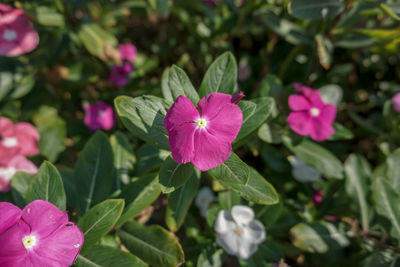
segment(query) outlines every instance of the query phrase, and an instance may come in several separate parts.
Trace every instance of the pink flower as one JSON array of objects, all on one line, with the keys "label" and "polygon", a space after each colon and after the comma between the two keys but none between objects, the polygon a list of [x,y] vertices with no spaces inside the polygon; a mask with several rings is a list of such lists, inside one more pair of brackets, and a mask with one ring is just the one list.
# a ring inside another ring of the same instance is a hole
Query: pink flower
[{"label": "pink flower", "polygon": [[28,123],[24,122],[18,123],[14,125],[10,119],[4,117],[0,117],[0,164],[4,164],[10,160],[13,156],[18,155],[30,156],[39,153],[39,148],[38,143],[40,136],[34,126]]},{"label": "pink flower", "polygon": [[84,122],[88,128],[95,131],[101,129],[106,130],[110,130],[114,126],[115,122],[115,115],[113,110],[111,106],[101,101],[100,101],[95,104],[84,104],[85,115]]},{"label": "pink flower", "polygon": [[235,139],[242,125],[242,112],[237,104],[244,95],[242,94],[236,96],[220,93],[211,93],[202,98],[198,103],[199,112],[189,99],[182,95],[178,97],[167,113],[164,121],[164,125],[169,134],[169,142],[171,149],[173,159],[180,164],[191,162],[201,171],[205,171],[216,167],[226,161],[230,155],[232,149],[231,144]]},{"label": "pink flower", "polygon": [[0,3],[0,55],[11,56],[17,56],[32,51],[38,45],[39,39],[38,33],[36,31],[32,26],[28,17],[22,9],[16,9],[9,5]]},{"label": "pink flower", "polygon": [[321,203],[323,200],[323,192],[322,190],[318,190],[316,191],[315,191],[312,197],[314,203],[317,204]]},{"label": "pink flower", "polygon": [[18,171],[22,171],[26,172],[30,174],[35,174],[38,170],[36,166],[30,161],[25,158],[24,156],[18,155],[17,155],[7,162],[7,164],[1,165],[0,166],[0,192],[6,192],[10,190],[10,185],[11,179],[16,172]]},{"label": "pink flower", "polygon": [[118,47],[120,55],[120,58],[123,62],[123,60],[127,60],[131,62],[133,62],[136,60],[137,54],[137,50],[135,46],[132,44],[128,43],[126,44],[120,44]]},{"label": "pink flower", "polygon": [[128,82],[129,76],[132,71],[133,71],[133,67],[131,63],[127,62],[126,62],[122,65],[115,65],[111,67],[111,73],[109,77],[109,82],[114,84],[118,86],[123,86],[127,84]]},{"label": "pink flower", "polygon": [[212,7],[215,7],[216,5],[216,4],[215,0],[203,0],[205,4],[206,3],[208,5]]},{"label": "pink flower", "polygon": [[294,88],[303,95],[291,95],[289,98],[289,106],[292,111],[286,120],[293,131],[303,136],[310,135],[313,140],[318,141],[323,141],[329,138],[334,132],[332,124],[335,119],[337,110],[333,104],[325,104],[322,99],[318,91],[295,82]]},{"label": "pink flower", "polygon": [[396,112],[400,112],[400,93],[398,93],[394,95],[392,99],[392,103],[393,107]]},{"label": "pink flower", "polygon": [[72,265],[80,251],[84,241],[84,237],[80,228],[73,223],[68,221],[68,214],[50,203],[42,200],[35,200],[29,204],[21,211],[18,207],[6,202],[0,202],[0,243],[0,266],[12,266],[16,267],[35,266],[41,266],[64,267]]}]

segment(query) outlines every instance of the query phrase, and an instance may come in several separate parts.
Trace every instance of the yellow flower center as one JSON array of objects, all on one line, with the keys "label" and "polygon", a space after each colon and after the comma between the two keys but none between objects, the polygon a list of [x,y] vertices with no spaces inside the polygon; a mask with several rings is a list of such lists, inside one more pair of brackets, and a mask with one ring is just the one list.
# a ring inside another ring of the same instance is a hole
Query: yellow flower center
[{"label": "yellow flower center", "polygon": [[237,227],[234,232],[236,233],[234,234],[241,235],[242,233],[242,229],[238,227]]},{"label": "yellow flower center", "polygon": [[16,39],[17,37],[17,33],[13,30],[6,29],[2,37],[4,37],[2,38],[8,41],[12,41]]},{"label": "yellow flower center", "polygon": [[198,129],[203,129],[207,126],[208,122],[207,120],[203,118],[200,118],[196,120],[196,124]]},{"label": "yellow flower center", "polygon": [[320,114],[320,110],[317,108],[314,107],[310,109],[310,112],[311,116],[315,117],[319,115]]},{"label": "yellow flower center", "polygon": [[32,235],[28,235],[30,236],[25,236],[22,240],[23,244],[25,248],[30,250],[31,249],[35,247],[37,243],[37,239],[36,236]]}]

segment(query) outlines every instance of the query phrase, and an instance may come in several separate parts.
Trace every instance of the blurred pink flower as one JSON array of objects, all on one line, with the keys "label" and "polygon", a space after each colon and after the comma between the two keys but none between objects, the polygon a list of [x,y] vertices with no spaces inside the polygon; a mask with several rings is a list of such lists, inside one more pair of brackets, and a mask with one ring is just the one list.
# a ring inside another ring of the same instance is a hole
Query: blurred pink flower
[{"label": "blurred pink flower", "polygon": [[13,156],[18,155],[31,156],[37,154],[39,151],[39,147],[38,143],[40,136],[38,132],[32,124],[24,122],[18,123],[14,125],[12,121],[4,117],[0,117],[0,164],[4,164],[8,162]]},{"label": "blurred pink flower", "polygon": [[398,93],[394,95],[392,99],[392,103],[393,107],[396,112],[400,112],[400,93]]},{"label": "blurred pink flower", "polygon": [[21,171],[26,172],[30,174],[35,174],[38,170],[36,166],[30,161],[23,156],[19,155],[18,155],[10,159],[6,164],[2,165],[0,165],[0,192],[6,192],[10,190],[10,185],[11,179],[16,172]]},{"label": "blurred pink flower", "polygon": [[39,37],[37,32],[32,26],[28,17],[22,9],[13,8],[12,6],[5,4],[0,3],[0,55],[10,56],[17,56],[22,54],[27,53],[35,49],[39,41]]},{"label": "blurred pink flower", "polygon": [[212,7],[215,7],[216,5],[216,4],[215,0],[203,0],[204,3]]},{"label": "blurred pink flower", "polygon": [[337,218],[336,217],[331,215],[327,215],[325,218],[329,221],[333,222],[337,221]]},{"label": "blurred pink flower", "polygon": [[17,267],[28,266],[69,266],[73,264],[84,242],[84,237],[80,228],[73,223],[68,221],[68,214],[60,210],[55,206],[49,202],[41,200],[35,200],[29,204],[21,211],[18,207],[6,202],[0,202],[0,243],[0,266],[13,266]]},{"label": "blurred pink flower", "polygon": [[128,82],[129,76],[130,74],[133,70],[133,66],[131,63],[127,62],[126,62],[122,65],[113,65],[111,68],[111,73],[109,77],[109,82],[118,86],[123,86],[127,84]]},{"label": "blurred pink flower", "polygon": [[294,83],[294,88],[303,95],[291,95],[289,98],[289,106],[292,111],[287,118],[287,122],[293,131],[303,136],[310,135],[313,140],[318,141],[324,141],[334,134],[334,128],[331,126],[335,119],[337,110],[333,104],[325,104],[322,99],[318,91],[298,83]]},{"label": "blurred pink flower", "polygon": [[169,142],[171,149],[173,159],[180,164],[191,162],[201,171],[205,171],[216,167],[226,161],[230,155],[232,149],[231,144],[235,139],[242,125],[242,110],[236,105],[244,95],[242,93],[238,96],[233,96],[221,93],[211,93],[202,98],[198,103],[199,112],[189,99],[182,95],[177,98],[167,113],[164,121],[164,125],[169,134]]},{"label": "blurred pink flower", "polygon": [[115,122],[115,115],[113,110],[111,106],[106,103],[100,101],[94,104],[85,104],[83,105],[85,112],[84,124],[93,131],[101,129],[106,130],[110,130],[114,126]]},{"label": "blurred pink flower", "polygon": [[118,47],[120,55],[120,59],[123,61],[124,60],[126,60],[130,62],[134,62],[136,60],[137,54],[137,50],[135,46],[132,44],[128,43],[126,44],[120,44]]},{"label": "blurred pink flower", "polygon": [[322,190],[318,190],[316,191],[315,191],[312,197],[314,203],[317,204],[321,203],[323,200],[323,192]]}]

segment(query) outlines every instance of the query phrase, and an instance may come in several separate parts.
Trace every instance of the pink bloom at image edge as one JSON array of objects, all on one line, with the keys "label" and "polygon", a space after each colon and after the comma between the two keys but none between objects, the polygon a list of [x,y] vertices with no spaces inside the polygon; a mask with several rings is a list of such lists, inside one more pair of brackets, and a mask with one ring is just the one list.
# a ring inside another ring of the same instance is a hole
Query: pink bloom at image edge
[{"label": "pink bloom at image edge", "polygon": [[336,117],[337,110],[335,105],[331,104],[325,104],[323,101],[321,96],[318,91],[298,83],[294,83],[294,88],[302,95],[291,95],[289,98],[289,106],[292,111],[287,118],[287,122],[292,130],[300,135],[305,136],[310,135],[313,140],[318,141],[324,141],[334,134],[334,129],[332,125]]},{"label": "pink bloom at image edge", "polygon": [[312,198],[314,203],[317,204],[321,203],[323,200],[323,191],[321,190],[317,190],[319,191],[315,191]]},{"label": "pink bloom at image edge", "polygon": [[137,56],[137,50],[135,46],[132,44],[129,43],[125,44],[120,44],[118,47],[118,48],[120,55],[120,60],[126,60],[132,62],[133,62],[136,60]]},{"label": "pink bloom at image edge", "polygon": [[123,86],[127,84],[128,82],[130,73],[133,71],[133,66],[130,62],[126,62],[122,65],[113,65],[111,68],[111,72],[109,78],[109,82],[115,85],[119,86]]},{"label": "pink bloom at image edge", "polygon": [[37,32],[32,26],[29,18],[22,9],[18,9],[13,7],[9,5],[0,3],[0,55],[9,56],[11,57],[16,56],[30,52],[36,48],[39,42],[39,37]]},{"label": "pink bloom at image edge", "polygon": [[398,93],[394,95],[392,99],[392,103],[393,107],[396,112],[400,112],[400,93]]},{"label": "pink bloom at image edge", "polygon": [[49,202],[41,200],[36,200],[28,204],[22,211],[11,203],[5,202],[0,202],[0,266],[11,266],[15,267],[32,266],[69,266],[73,264],[84,242],[84,237],[80,228],[73,223],[68,221],[68,214]]},{"label": "pink bloom at image edge", "polygon": [[6,192],[10,190],[10,187],[11,179],[16,172],[21,171],[31,174],[36,174],[38,170],[36,166],[30,161],[23,156],[19,155],[17,155],[9,160],[6,164],[2,165],[0,165],[0,192]]},{"label": "pink bloom at image edge", "polygon": [[14,125],[10,119],[4,117],[0,117],[0,164],[6,164],[10,159],[16,155],[31,156],[37,154],[39,151],[39,143],[40,136],[38,132],[33,125],[29,123],[23,122],[18,123]]},{"label": "pink bloom at image edge", "polygon": [[94,131],[102,129],[105,130],[110,130],[115,124],[115,115],[113,110],[111,106],[106,103],[100,101],[94,104],[84,104],[85,115],[84,122],[87,127]]},{"label": "pink bloom at image edge", "polygon": [[168,132],[170,145],[173,159],[180,164],[191,162],[201,171],[205,171],[216,167],[226,161],[230,155],[232,149],[231,144],[235,139],[241,127],[243,118],[242,111],[236,104],[244,97],[243,93],[233,96],[221,93],[211,93],[202,98],[198,103],[199,112],[191,101],[186,97],[182,95],[177,98],[167,113],[164,121],[164,125]]}]

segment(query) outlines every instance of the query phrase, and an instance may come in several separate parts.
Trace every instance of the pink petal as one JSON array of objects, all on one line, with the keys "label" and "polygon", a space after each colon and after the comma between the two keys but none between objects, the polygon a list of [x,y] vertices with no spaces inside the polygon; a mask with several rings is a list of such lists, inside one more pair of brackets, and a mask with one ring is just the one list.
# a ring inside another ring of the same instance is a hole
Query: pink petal
[{"label": "pink petal", "polygon": [[220,138],[211,134],[206,130],[196,130],[194,136],[194,149],[195,153],[192,162],[199,170],[204,171],[214,168],[220,165],[228,159],[231,153],[232,148],[230,142],[221,141]]},{"label": "pink petal", "polygon": [[36,154],[39,153],[39,145],[38,143],[40,136],[37,130],[31,124],[22,122],[24,123],[19,123],[15,125],[16,136],[18,140],[18,147],[20,148],[20,152],[19,153],[26,156],[31,156]]},{"label": "pink petal", "polygon": [[182,125],[177,127],[173,128],[173,130],[169,131],[169,142],[173,158],[177,163],[182,164],[186,163],[191,162],[194,156],[194,143],[195,123],[183,123]]},{"label": "pink petal", "polygon": [[308,100],[313,107],[315,107],[320,108],[324,106],[324,103],[321,96],[318,91],[313,89],[309,87],[298,83],[294,83],[294,85],[293,85],[296,90],[304,95]]},{"label": "pink petal", "polygon": [[15,135],[15,130],[13,122],[9,119],[5,117],[0,117],[0,135],[3,137],[10,137]]},{"label": "pink petal", "polygon": [[0,266],[28,266],[30,265],[24,265],[26,257],[28,253],[23,244],[22,240],[25,236],[30,234],[29,232],[30,230],[28,225],[21,220],[19,220],[16,224],[0,235]]},{"label": "pink petal", "polygon": [[100,111],[99,115],[97,118],[98,121],[101,126],[102,129],[106,130],[110,130],[115,124],[115,115],[113,110],[111,106],[101,101],[97,103],[97,107]]},{"label": "pink petal", "polygon": [[292,130],[300,135],[305,136],[309,134],[310,130],[310,115],[308,111],[299,111],[297,112],[291,112],[287,118],[287,122]]},{"label": "pink petal", "polygon": [[207,118],[205,119],[211,120],[215,117],[223,106],[227,104],[233,105],[231,102],[232,96],[227,94],[219,93],[211,93],[202,98],[198,103],[198,107],[200,111],[202,118]]},{"label": "pink petal", "polygon": [[337,109],[335,105],[331,104],[326,104],[324,108],[322,108],[321,113],[318,118],[326,123],[330,124],[334,121],[336,117]]},{"label": "pink petal", "polygon": [[194,122],[200,116],[194,105],[192,103],[186,96],[180,95],[175,101],[174,103],[168,111],[165,117],[164,121],[164,125],[168,132],[170,131],[186,122],[190,122],[190,121]]},{"label": "pink petal", "polygon": [[17,171],[21,171],[26,172],[30,174],[34,174],[37,173],[38,170],[36,166],[30,161],[23,156],[19,155],[18,155],[14,157],[8,162],[8,166],[10,166],[14,167]]},{"label": "pink petal", "polygon": [[67,213],[60,210],[54,205],[49,202],[41,200],[36,200],[26,205],[22,212],[22,218],[31,228],[32,233],[37,234],[41,239],[47,237],[59,227],[64,224],[68,223],[68,217]]},{"label": "pink petal", "polygon": [[1,213],[0,220],[0,234],[2,233],[12,226],[20,219],[21,215],[21,210],[16,206],[10,203],[6,202],[0,202],[0,215]]},{"label": "pink petal", "polygon": [[329,124],[319,118],[313,118],[311,119],[310,128],[310,135],[313,140],[318,141],[323,141],[327,139],[332,135],[334,134],[334,128]]},{"label": "pink petal", "polygon": [[307,99],[306,97],[299,95],[291,95],[288,100],[289,106],[292,111],[302,111],[309,110],[311,107],[310,103]]},{"label": "pink petal", "polygon": [[[21,47],[22,53],[26,53],[30,52],[36,48],[39,42],[39,36],[35,29],[30,26],[31,25],[26,25],[24,29],[19,32],[21,36],[21,38],[19,43],[19,47]],[[19,55],[19,53],[14,53],[13,56]]]},{"label": "pink petal", "polygon": [[220,142],[228,142],[230,143],[234,141],[236,137],[240,130],[243,121],[243,117],[241,109],[237,105],[233,104],[225,104],[219,111],[215,117],[211,120],[209,122],[207,126],[207,131],[214,136],[218,137]]},{"label": "pink petal", "polygon": [[128,43],[126,44],[120,44],[118,47],[120,55],[120,59],[123,60],[127,60],[132,62],[136,60],[137,54],[137,50],[135,46],[132,44]]}]

